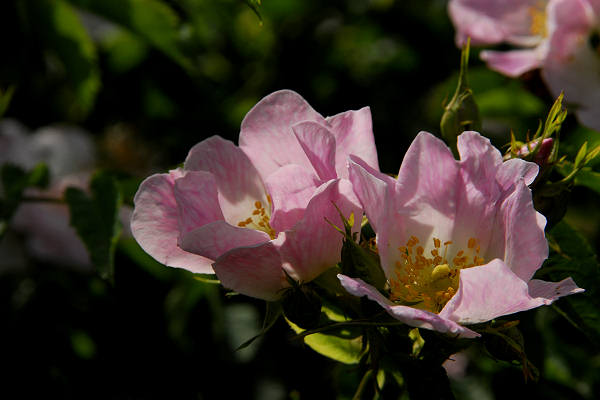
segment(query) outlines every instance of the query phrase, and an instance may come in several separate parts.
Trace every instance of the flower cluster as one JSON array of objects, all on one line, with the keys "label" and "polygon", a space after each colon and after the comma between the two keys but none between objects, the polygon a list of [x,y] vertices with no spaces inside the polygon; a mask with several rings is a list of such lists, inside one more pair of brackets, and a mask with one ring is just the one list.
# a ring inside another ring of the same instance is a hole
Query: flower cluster
[{"label": "flower cluster", "polygon": [[338,275],[341,285],[349,294],[371,298],[393,317],[406,324],[464,337],[480,335],[466,326],[551,303],[559,297],[581,291],[570,278],[554,283],[531,279],[549,253],[544,231],[546,219],[534,210],[530,187],[538,172],[537,164],[519,159],[503,160],[499,151],[477,132],[465,132],[458,137],[459,161],[442,141],[422,131],[407,151],[397,179],[379,172],[369,108],[324,118],[316,112],[297,93],[282,90],[265,97],[247,115],[241,125],[239,147],[219,137],[210,137],[192,148],[182,168],[149,177],[138,189],[131,226],[134,237],[149,254],[164,264],[198,273],[215,273],[224,286],[246,295],[276,301],[293,282],[306,283],[339,264],[344,237],[332,226],[341,214],[355,222],[352,231],[359,232],[363,210],[376,236],[376,249],[386,282],[381,288],[356,276]]},{"label": "flower cluster", "polygon": [[581,122],[596,130],[600,130],[600,115],[597,108],[600,103],[600,6],[599,0],[528,0],[524,1],[488,0],[451,0],[449,4],[449,13],[457,31],[456,42],[461,47],[469,36],[474,45],[486,45],[506,43],[519,48],[507,51],[482,51],[481,56],[491,68],[509,76],[514,77],[540,67],[543,78],[555,96],[564,91],[566,100],[571,104]]}]

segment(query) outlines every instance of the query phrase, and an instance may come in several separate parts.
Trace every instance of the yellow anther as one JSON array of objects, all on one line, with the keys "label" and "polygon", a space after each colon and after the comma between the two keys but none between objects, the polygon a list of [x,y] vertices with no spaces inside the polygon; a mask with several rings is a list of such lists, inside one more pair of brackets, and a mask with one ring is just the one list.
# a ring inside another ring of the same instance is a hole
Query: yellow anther
[{"label": "yellow anther", "polygon": [[473,238],[469,238],[468,241],[468,245],[467,245],[469,249],[473,249],[477,244],[477,240]]},{"label": "yellow anther", "polygon": [[407,247],[410,248],[414,246],[419,243],[419,241],[415,236],[411,236],[406,244]]},{"label": "yellow anther", "polygon": [[260,209],[262,208],[262,203],[260,201],[256,201],[255,204],[255,208]]},{"label": "yellow anther", "polygon": [[420,257],[424,252],[424,248],[422,246],[418,246],[417,249],[417,253]]},{"label": "yellow anther", "polygon": [[[436,248],[440,248],[441,244],[441,243],[440,239],[437,238],[433,238],[434,243],[434,247]],[[436,252],[437,254],[437,250],[435,250]]]},{"label": "yellow anther", "polygon": [[435,267],[431,273],[431,277],[432,281],[435,281],[441,279],[446,278],[450,276],[450,268],[448,264],[441,264],[436,266]]},{"label": "yellow anther", "polygon": [[451,241],[446,241],[445,243],[444,241],[444,246],[447,246],[453,244],[453,242]]}]

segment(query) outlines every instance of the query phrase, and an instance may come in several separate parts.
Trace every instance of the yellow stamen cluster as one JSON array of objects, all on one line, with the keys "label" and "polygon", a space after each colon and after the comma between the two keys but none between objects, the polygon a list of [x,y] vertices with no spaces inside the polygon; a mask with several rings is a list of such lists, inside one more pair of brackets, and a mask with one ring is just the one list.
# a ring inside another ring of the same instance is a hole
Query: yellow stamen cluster
[{"label": "yellow stamen cluster", "polygon": [[[261,201],[255,201],[254,205],[254,209],[252,212],[252,216],[242,221],[238,222],[237,226],[245,228],[248,228],[262,231],[266,233],[273,239],[276,237],[276,233],[270,225],[270,215],[264,207]],[[270,205],[271,203],[270,196],[267,196]]]},{"label": "yellow stamen cluster", "polygon": [[438,313],[454,295],[458,288],[460,270],[484,264],[484,260],[479,254],[481,249],[476,238],[469,238],[467,242],[467,250],[458,250],[452,260],[448,260],[448,251],[453,242],[449,241],[443,242],[437,238],[433,238],[434,247],[430,252],[430,256],[425,254],[425,248],[419,244],[419,239],[412,235],[404,246],[399,247],[401,259],[395,262],[395,271],[396,279],[390,279],[391,300],[408,304],[415,307]]},{"label": "yellow stamen cluster", "polygon": [[530,33],[533,35],[545,37],[547,35],[546,18],[545,6],[545,2],[541,1],[536,5],[529,7],[528,13],[529,13],[531,19],[530,26]]}]

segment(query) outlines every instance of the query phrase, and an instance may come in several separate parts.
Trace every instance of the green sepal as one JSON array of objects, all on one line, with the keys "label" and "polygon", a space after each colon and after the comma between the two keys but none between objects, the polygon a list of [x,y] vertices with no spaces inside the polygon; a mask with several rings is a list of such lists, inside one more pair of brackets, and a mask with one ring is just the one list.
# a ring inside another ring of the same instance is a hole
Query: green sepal
[{"label": "green sepal", "polygon": [[236,351],[242,350],[247,347],[270,330],[282,314],[282,306],[280,302],[266,302],[265,319],[264,317],[262,328],[260,332],[237,347]]}]

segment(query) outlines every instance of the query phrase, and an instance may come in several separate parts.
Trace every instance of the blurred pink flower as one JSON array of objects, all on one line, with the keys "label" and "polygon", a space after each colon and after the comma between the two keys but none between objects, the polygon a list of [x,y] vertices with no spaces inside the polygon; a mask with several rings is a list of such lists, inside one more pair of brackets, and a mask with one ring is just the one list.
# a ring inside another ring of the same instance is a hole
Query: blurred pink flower
[{"label": "blurred pink flower", "polygon": [[527,187],[537,175],[538,165],[515,158],[503,163],[501,153],[478,133],[470,131],[458,136],[459,161],[455,160],[449,148],[440,140],[426,132],[420,132],[405,155],[397,180],[373,170],[357,157],[351,157],[350,176],[355,191],[377,235],[377,243],[381,264],[389,283],[389,297],[385,296],[362,280],[339,275],[342,285],[354,296],[367,296],[378,303],[393,317],[409,325],[467,337],[474,337],[478,334],[464,326],[488,321],[494,318],[552,303],[558,297],[583,291],[569,278],[555,284],[531,278],[549,254],[544,232],[546,219],[533,208],[531,190]]},{"label": "blurred pink flower", "polygon": [[514,78],[532,69],[541,68],[542,76],[556,97],[564,90],[566,101],[573,106],[580,121],[585,125],[600,131],[600,27],[600,0],[451,0],[449,4],[449,14],[457,30],[456,39],[458,46],[463,46],[469,36],[475,45],[483,45],[507,43],[521,48],[508,51],[482,51],[481,56],[491,68]]},{"label": "blurred pink flower", "polygon": [[242,123],[239,149],[231,142],[215,136],[203,141],[192,148],[182,169],[152,176],[142,183],[135,198],[135,208],[131,224],[133,235],[145,251],[167,266],[184,268],[197,273],[216,273],[224,286],[250,296],[271,300],[278,298],[282,288],[287,287],[286,273],[297,281],[310,281],[339,261],[342,238],[325,219],[336,221],[340,218],[333,203],[347,216],[361,211],[347,176],[347,158],[349,154],[361,154],[374,169],[377,165],[369,108],[350,111],[326,119],[313,110],[307,102],[295,92],[284,90],[265,97],[249,112]]}]

